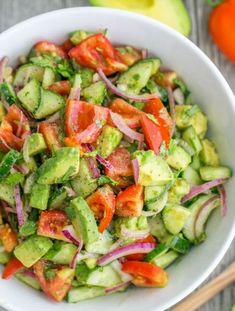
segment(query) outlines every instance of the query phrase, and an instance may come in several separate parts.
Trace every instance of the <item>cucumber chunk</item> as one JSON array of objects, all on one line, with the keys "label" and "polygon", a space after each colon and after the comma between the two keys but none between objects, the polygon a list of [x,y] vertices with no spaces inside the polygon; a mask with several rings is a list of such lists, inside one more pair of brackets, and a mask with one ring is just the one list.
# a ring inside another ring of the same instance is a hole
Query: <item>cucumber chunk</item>
[{"label": "cucumber chunk", "polygon": [[183,173],[182,176],[185,180],[187,180],[190,185],[192,186],[196,185],[200,185],[202,183],[202,179],[200,177],[198,172],[190,166],[189,165]]},{"label": "cucumber chunk", "polygon": [[33,156],[37,154],[42,152],[47,149],[47,147],[44,139],[42,134],[40,133],[33,133],[30,137],[28,143],[28,152],[29,156]]},{"label": "cucumber chunk", "polygon": [[41,98],[40,103],[38,108],[34,113],[35,118],[38,119],[46,118],[48,116],[58,111],[64,107],[65,105],[65,101],[63,97],[63,96],[60,95],[48,90],[45,90],[41,88]]},{"label": "cucumber chunk", "polygon": [[85,300],[91,299],[96,297],[105,295],[105,289],[101,287],[97,287],[91,286],[93,287],[84,286],[83,286],[76,288],[72,288],[68,293],[67,299],[69,303],[76,303]]},{"label": "cucumber chunk", "polygon": [[168,244],[170,248],[179,253],[186,254],[189,250],[192,244],[191,243],[191,242],[184,238],[180,236],[174,236],[170,242]]},{"label": "cucumber chunk", "polygon": [[218,166],[220,165],[219,156],[216,150],[214,143],[212,142],[208,139],[204,139],[201,143],[202,143],[202,150],[200,153],[200,158],[204,165],[213,166]]},{"label": "cucumber chunk", "polygon": [[116,285],[120,283],[122,283],[122,281],[119,275],[111,266],[112,265],[105,265],[107,266],[95,268],[94,271],[89,274],[87,281],[86,280],[87,285],[94,286],[107,287],[111,287]]},{"label": "cucumber chunk", "polygon": [[55,82],[56,78],[56,76],[54,70],[52,68],[46,67],[48,68],[45,68],[44,74],[43,76],[42,87],[46,89],[52,84]]},{"label": "cucumber chunk", "polygon": [[150,233],[158,239],[160,243],[167,243],[172,237],[172,235],[167,231],[163,222],[162,218],[163,217],[159,214],[154,217],[148,219],[148,223],[150,228]]},{"label": "cucumber chunk", "polygon": [[6,178],[9,173],[10,173],[11,169],[15,163],[19,158],[20,157],[20,153],[17,151],[12,149],[4,156],[0,164],[0,181],[1,181]]},{"label": "cucumber chunk", "polygon": [[16,103],[17,100],[15,92],[13,88],[10,83],[5,82],[0,85],[0,93],[8,104],[12,105],[12,104]]},{"label": "cucumber chunk", "polygon": [[169,246],[168,248],[167,244],[159,244],[156,248],[146,255],[144,259],[145,261],[150,262],[154,260],[164,254],[169,250]]},{"label": "cucumber chunk", "polygon": [[15,274],[15,277],[20,281],[33,288],[37,290],[41,290],[39,289],[41,288],[39,283],[36,278],[30,276],[23,273],[23,272],[19,272]]},{"label": "cucumber chunk", "polygon": [[184,227],[185,223],[190,215],[190,210],[182,206],[178,205],[169,205],[165,207],[162,213],[162,216],[164,224],[167,230],[174,235],[179,233],[182,229]]},{"label": "cucumber chunk", "polygon": [[172,250],[171,250],[166,253],[158,257],[151,262],[160,267],[164,269],[171,265],[179,256],[180,255],[176,252]]},{"label": "cucumber chunk", "polygon": [[32,112],[32,113],[36,111],[40,103],[41,94],[40,91],[40,84],[38,80],[36,79],[32,79],[31,81],[24,86],[24,88],[17,93],[18,98],[20,101],[22,105],[27,111]]},{"label": "cucumber chunk", "polygon": [[24,64],[26,65],[22,65],[16,72],[13,84],[16,87],[21,87],[28,83],[28,81],[32,79],[36,79],[41,82],[43,79],[44,72],[44,68],[41,67],[37,65],[31,64]]},{"label": "cucumber chunk", "polygon": [[212,200],[211,204],[217,206],[218,202],[217,200],[218,196],[213,194],[209,194],[207,195],[202,195],[194,202],[188,207],[191,212],[191,213],[186,222],[183,229],[183,233],[186,238],[191,242],[195,242],[196,240],[199,236],[198,235],[196,236],[195,230],[195,226],[199,216],[202,211],[205,207],[205,206],[208,201],[208,200]]},{"label": "cucumber chunk", "polygon": [[77,250],[77,248],[75,245],[68,243],[57,241],[53,246],[47,253],[44,257],[45,260],[47,260],[51,261],[56,264],[69,265],[73,258]]},{"label": "cucumber chunk", "polygon": [[160,60],[158,59],[149,59],[145,60],[142,60],[135,64],[126,71],[127,72],[122,73],[120,77],[117,82],[117,87],[121,90],[128,94],[139,94],[142,88],[144,88],[146,85],[151,76],[156,73],[160,65]]},{"label": "cucumber chunk", "polygon": [[87,102],[95,104],[100,105],[102,104],[107,94],[107,91],[105,83],[102,81],[98,81],[83,89],[82,94],[82,95],[85,99]]},{"label": "cucumber chunk", "polygon": [[190,126],[184,131],[182,136],[184,140],[190,144],[194,149],[197,155],[202,149],[202,145],[199,138],[198,137],[195,130],[192,126]]},{"label": "cucumber chunk", "polygon": [[225,178],[230,178],[232,175],[231,169],[227,167],[223,166],[214,167],[212,166],[204,166],[199,169],[201,178],[205,181],[209,181],[222,178],[227,179]]}]

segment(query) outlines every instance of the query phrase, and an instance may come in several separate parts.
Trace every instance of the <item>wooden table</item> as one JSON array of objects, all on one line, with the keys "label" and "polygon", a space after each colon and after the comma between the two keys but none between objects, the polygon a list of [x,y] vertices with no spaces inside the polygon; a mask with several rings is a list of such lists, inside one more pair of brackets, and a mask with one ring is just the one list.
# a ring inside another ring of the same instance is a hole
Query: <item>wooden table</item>
[{"label": "wooden table", "polygon": [[[201,0],[186,0],[187,7],[189,8],[192,20],[192,29],[191,40],[195,43],[208,55],[219,68],[229,83],[235,93],[235,65],[232,65],[224,56],[219,53],[217,49],[212,43],[207,31],[207,20],[210,9],[205,3],[207,1]],[[0,32],[17,23],[30,17],[49,11],[68,7],[79,6],[84,6],[88,5],[88,1],[84,0],[0,0]],[[219,295],[200,309],[200,311],[230,311],[231,307],[235,301],[235,286],[232,285]],[[232,245],[221,263],[210,277],[209,279],[216,275],[221,271],[235,259],[235,246]]]}]

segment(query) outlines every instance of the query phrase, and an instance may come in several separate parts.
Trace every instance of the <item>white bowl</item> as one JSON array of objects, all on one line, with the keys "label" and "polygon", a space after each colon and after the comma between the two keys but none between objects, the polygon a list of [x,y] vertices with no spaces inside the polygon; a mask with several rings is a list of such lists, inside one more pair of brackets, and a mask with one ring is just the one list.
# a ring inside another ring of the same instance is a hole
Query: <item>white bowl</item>
[{"label": "white bowl", "polygon": [[[60,10],[38,16],[23,22],[11,28],[0,35],[0,57],[7,55],[15,62],[19,55],[27,54],[31,46],[38,40],[45,39],[57,42],[61,42],[67,37],[69,32],[79,28],[93,30],[108,28],[108,35],[111,41],[146,48],[152,53],[159,56],[165,65],[175,70],[184,78],[199,104],[209,117],[210,125],[210,135],[216,143],[223,163],[230,166],[234,171],[235,167],[234,155],[235,151],[235,102],[233,94],[224,78],[210,60],[192,43],[180,34],[158,22],[139,15],[113,9],[84,7]],[[161,311],[166,309],[178,302],[190,293],[205,280],[221,260],[233,239],[235,232],[235,224],[234,209],[235,201],[233,192],[235,188],[235,180],[234,178],[227,184],[229,210],[227,217],[222,219],[218,210],[210,220],[208,227],[208,239],[202,244],[194,249],[178,263],[169,268],[169,286],[163,289],[135,289],[119,294],[99,298],[74,305],[63,303],[58,304],[50,301],[42,294],[28,287],[13,279],[6,281],[0,280],[0,305],[10,310],[25,311],[40,311],[44,310],[69,311],[81,310],[86,311],[121,311]]]}]

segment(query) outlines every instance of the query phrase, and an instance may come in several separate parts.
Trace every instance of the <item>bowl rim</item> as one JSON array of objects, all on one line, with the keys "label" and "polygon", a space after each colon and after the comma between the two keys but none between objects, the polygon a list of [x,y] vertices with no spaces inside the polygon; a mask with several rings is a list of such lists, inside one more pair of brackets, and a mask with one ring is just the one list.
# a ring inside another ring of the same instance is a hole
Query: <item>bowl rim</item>
[{"label": "bowl rim", "polygon": [[[152,27],[157,27],[161,31],[162,29],[174,36],[183,44],[188,46],[192,50],[206,63],[208,68],[219,81],[225,92],[227,94],[228,100],[235,117],[235,96],[228,83],[222,74],[216,66],[204,52],[189,39],[172,28],[150,17],[120,9],[104,7],[100,7],[84,6],[78,7],[74,7],[64,8],[43,13],[33,16],[13,25],[0,33],[0,40],[12,33],[17,29],[38,20],[42,20],[51,16],[55,17],[56,14],[59,19],[60,15],[69,14],[76,11],[87,13],[96,11],[108,14],[119,14],[129,16],[138,19],[144,23],[152,24]],[[185,289],[180,293],[171,298],[166,302],[162,304],[163,311],[177,304],[195,290],[214,270],[220,262],[229,248],[235,235],[235,218],[224,244],[221,247],[219,251],[207,269],[192,282],[191,286]],[[0,299],[0,306],[9,310],[9,306]],[[17,311],[17,309],[13,310]]]}]

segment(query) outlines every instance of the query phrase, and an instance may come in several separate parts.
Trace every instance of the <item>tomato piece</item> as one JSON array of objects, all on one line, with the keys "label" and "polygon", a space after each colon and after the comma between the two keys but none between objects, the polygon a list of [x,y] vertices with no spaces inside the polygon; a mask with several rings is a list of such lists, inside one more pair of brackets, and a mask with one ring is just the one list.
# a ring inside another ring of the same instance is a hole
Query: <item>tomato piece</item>
[{"label": "tomato piece", "polygon": [[214,8],[211,13],[209,19],[209,29],[211,36],[216,44],[223,53],[233,62],[235,62],[235,38],[234,34],[235,24],[235,0],[226,0],[221,3]]},{"label": "tomato piece", "polygon": [[141,59],[142,57],[141,51],[138,50],[132,47],[128,47],[130,46],[126,47],[117,47],[116,50],[117,56],[120,61],[129,67]]},{"label": "tomato piece", "polygon": [[[127,260],[134,261],[142,261],[144,259],[145,255],[146,254],[138,253],[137,254],[127,255],[126,258]],[[137,242],[148,243],[154,243],[156,246],[156,241],[154,237],[151,235],[147,236],[146,238],[138,240]]]},{"label": "tomato piece", "polygon": [[4,279],[8,279],[16,273],[25,266],[16,258],[14,257],[12,258],[11,258],[9,262],[8,262],[4,268],[2,275],[3,280]]},{"label": "tomato piece", "polygon": [[62,147],[62,143],[59,138],[58,131],[58,127],[55,123],[51,123],[41,122],[39,126],[39,131],[43,136],[45,140],[47,146],[50,151],[54,151]]},{"label": "tomato piece", "polygon": [[59,81],[54,83],[49,86],[49,90],[53,91],[59,94],[64,96],[68,96],[70,93],[71,89],[71,85],[70,81],[66,80],[67,81]]},{"label": "tomato piece", "polygon": [[124,272],[132,274],[135,277],[132,281],[133,284],[137,286],[144,287],[165,287],[167,284],[168,280],[168,276],[166,272],[161,268],[151,263],[136,261],[125,261],[122,265],[122,269]]},{"label": "tomato piece", "polygon": [[67,216],[65,212],[58,210],[50,210],[48,211],[43,211],[40,215],[39,221],[38,224],[38,234],[44,236],[55,239],[62,240],[69,242],[69,240],[63,235],[62,231],[65,226],[69,224],[69,221]]},{"label": "tomato piece", "polygon": [[154,99],[145,103],[144,111],[149,114],[152,114],[155,118],[157,122],[157,124],[155,124],[158,128],[161,134],[163,142],[164,140],[165,142],[167,147],[169,145],[171,137],[170,134],[170,128],[171,130],[173,124],[170,116],[167,110],[160,99]]},{"label": "tomato piece", "polygon": [[68,100],[66,107],[65,118],[65,132],[68,137],[73,138],[73,141],[79,143],[77,144],[84,143],[92,143],[96,141],[101,131],[104,124],[108,118],[109,112],[107,108],[96,106],[92,104],[82,101]]},{"label": "tomato piece", "polygon": [[149,148],[153,150],[156,154],[159,154],[161,145],[163,141],[163,140],[160,129],[159,128],[156,124],[145,115],[143,115],[141,120],[143,132],[147,143]]},{"label": "tomato piece", "polygon": [[[64,266],[57,266],[53,267],[50,269],[45,262],[41,261],[38,261],[34,266],[34,272],[39,282],[42,289],[48,297],[58,302],[64,299],[64,298],[68,292],[70,290],[75,271],[71,269]],[[46,273],[48,267],[52,273],[52,277],[48,278],[46,278]]]},{"label": "tomato piece", "polygon": [[62,48],[58,46],[53,43],[46,40],[38,42],[34,46],[34,50],[36,54],[36,56],[39,56],[44,54],[48,54],[52,56],[57,56],[63,59],[65,59],[67,58],[67,54],[64,52]]},{"label": "tomato piece", "polygon": [[126,65],[118,61],[115,51],[111,43],[102,33],[90,36],[84,40],[81,41],[76,47],[72,48],[69,52],[69,57],[73,59],[80,65],[84,67],[88,67],[95,70],[99,68],[103,70],[106,75],[110,75],[116,72],[120,71],[124,71],[128,68]]},{"label": "tomato piece", "polygon": [[20,108],[19,108],[14,104],[12,105],[11,105],[5,118],[6,121],[12,126],[13,132],[17,137],[24,138],[31,133],[30,128],[29,122],[27,118],[24,114]]},{"label": "tomato piece", "polygon": [[0,227],[0,239],[2,243],[5,250],[5,251],[10,252],[12,252],[18,243],[18,240],[17,235],[9,225],[10,224],[5,224]]},{"label": "tomato piece", "polygon": [[131,184],[130,183],[130,179],[129,177],[133,176],[133,171],[131,161],[131,156],[130,152],[124,147],[120,147],[115,149],[115,151],[106,159],[113,165],[112,169],[105,168],[105,174],[117,182],[119,187],[126,187]]},{"label": "tomato piece", "polygon": [[60,44],[60,47],[67,55],[68,53],[74,46],[70,40],[71,39],[67,39],[61,46]]},{"label": "tomato piece", "polygon": [[136,128],[141,126],[141,115],[144,113],[142,112],[130,104],[123,100],[119,98],[116,98],[111,104],[109,108],[114,112],[120,114],[123,118],[127,124],[130,128]]},{"label": "tomato piece", "polygon": [[143,186],[139,185],[131,185],[123,191],[121,191],[118,195],[116,199],[116,207],[115,214],[122,217],[136,217],[140,216],[144,205],[144,203]]},{"label": "tomato piece", "polygon": [[94,213],[96,217],[96,218],[101,219],[99,226],[99,232],[102,232],[101,233],[108,227],[112,220],[115,210],[115,195],[112,189],[109,185],[106,185],[100,188],[94,193],[87,198],[87,202],[89,206]]},{"label": "tomato piece", "polygon": [[0,150],[3,151],[8,151],[9,147],[14,149],[21,150],[22,147],[24,143],[24,141],[27,135],[31,133],[30,128],[29,122],[27,118],[21,110],[14,104],[12,105],[11,105],[4,119],[1,124],[0,129],[0,141],[1,139]]},{"label": "tomato piece", "polygon": [[174,71],[172,71],[168,70],[170,71],[160,72],[155,76],[155,79],[156,83],[162,87],[167,87],[174,88],[176,87],[175,80],[177,77],[177,73]]}]

